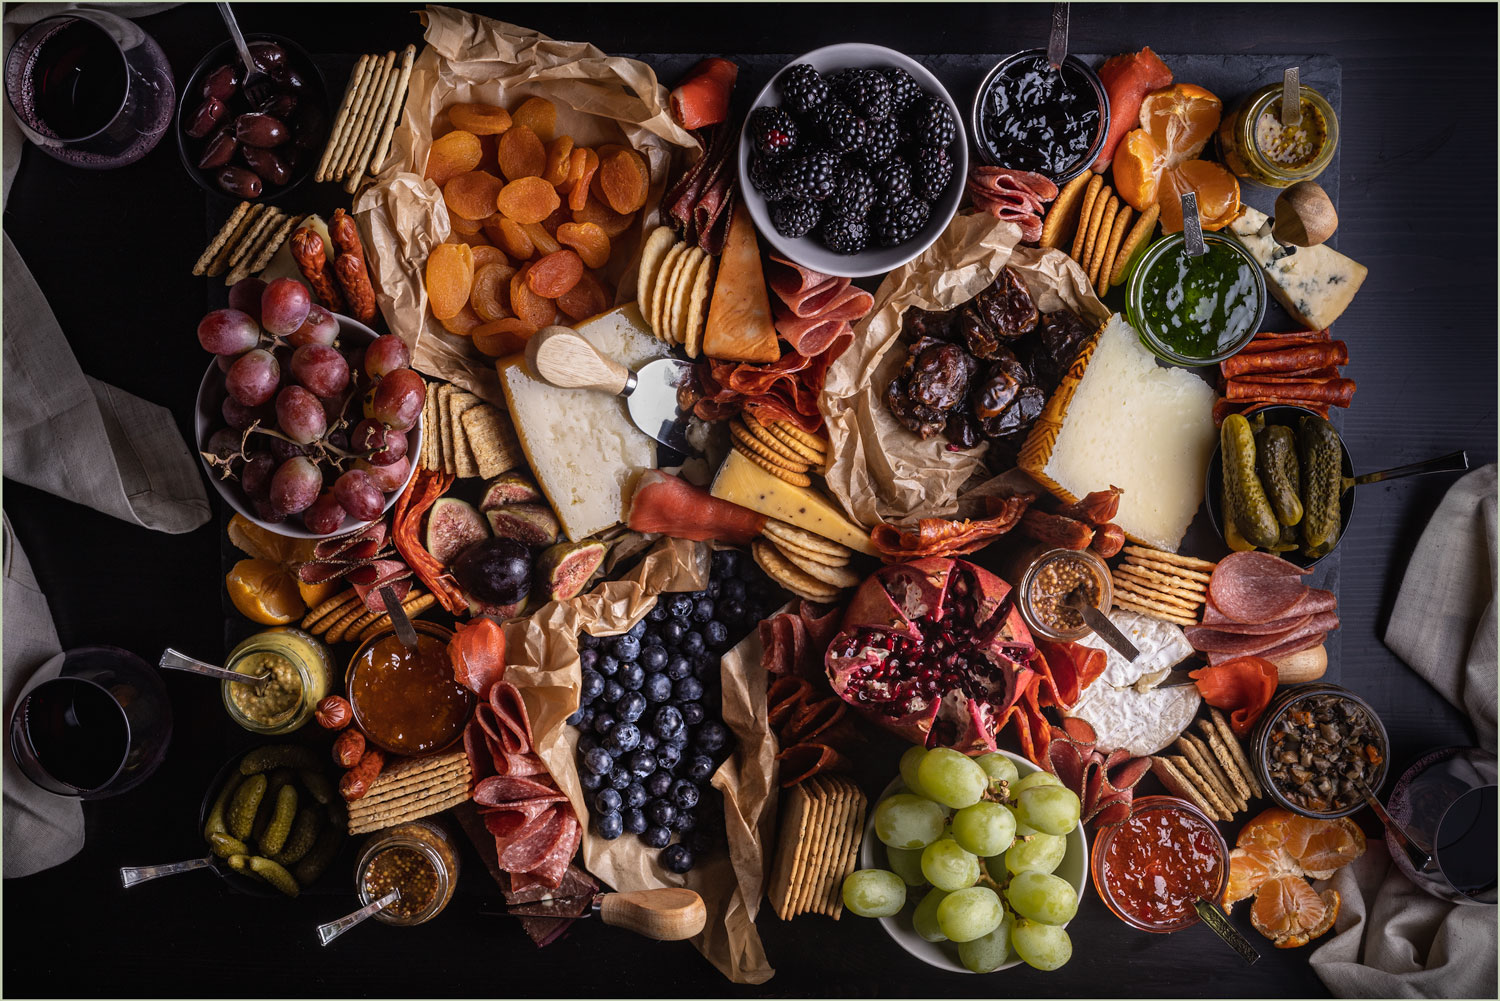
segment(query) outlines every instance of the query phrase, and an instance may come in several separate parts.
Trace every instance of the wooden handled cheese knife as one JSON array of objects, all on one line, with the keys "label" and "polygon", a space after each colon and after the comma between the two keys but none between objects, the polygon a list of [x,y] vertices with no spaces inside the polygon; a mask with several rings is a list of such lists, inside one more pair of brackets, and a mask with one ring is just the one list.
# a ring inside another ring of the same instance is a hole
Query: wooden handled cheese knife
[{"label": "wooden handled cheese knife", "polygon": [[623,928],[659,941],[678,941],[694,937],[702,931],[706,922],[706,907],[696,891],[681,887],[664,887],[655,889],[623,892],[607,892],[578,897],[556,897],[528,903],[509,905],[502,913],[512,916],[556,918],[575,918],[598,914],[607,925]]}]

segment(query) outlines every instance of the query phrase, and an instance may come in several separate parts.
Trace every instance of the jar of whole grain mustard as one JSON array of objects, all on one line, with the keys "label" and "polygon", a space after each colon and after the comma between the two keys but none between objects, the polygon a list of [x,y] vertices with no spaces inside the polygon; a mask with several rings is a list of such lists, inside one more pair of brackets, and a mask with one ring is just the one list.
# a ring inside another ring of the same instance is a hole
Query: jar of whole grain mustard
[{"label": "jar of whole grain mustard", "polygon": [[1333,108],[1321,94],[1306,85],[1300,88],[1302,120],[1297,126],[1281,125],[1282,84],[1276,83],[1264,87],[1250,95],[1235,112],[1222,118],[1217,136],[1222,161],[1238,176],[1269,187],[1284,188],[1298,182],[1316,178],[1330,163],[1338,145],[1339,123]]},{"label": "jar of whole grain mustard", "polygon": [[411,926],[423,923],[437,916],[449,903],[456,887],[459,871],[458,854],[447,832],[438,824],[429,819],[402,823],[372,835],[361,850],[356,863],[355,882],[362,906],[372,903],[395,889],[400,889],[400,899],[374,914],[376,920],[399,926]]},{"label": "jar of whole grain mustard", "polygon": [[226,681],[222,685],[222,697],[226,712],[243,728],[259,734],[278,735],[295,731],[311,719],[316,706],[329,693],[333,668],[329,652],[322,642],[299,628],[281,627],[263,631],[248,638],[231,651],[225,664],[226,669],[250,676],[268,678],[262,685],[249,685]]},{"label": "jar of whole grain mustard", "polygon": [[1042,637],[1055,640],[1074,640],[1089,635],[1091,630],[1077,610],[1067,607],[1066,602],[1072,591],[1081,590],[1086,601],[1107,615],[1113,603],[1113,589],[1108,565],[1093,551],[1052,548],[1034,555],[1019,577],[1017,605],[1029,629]]}]

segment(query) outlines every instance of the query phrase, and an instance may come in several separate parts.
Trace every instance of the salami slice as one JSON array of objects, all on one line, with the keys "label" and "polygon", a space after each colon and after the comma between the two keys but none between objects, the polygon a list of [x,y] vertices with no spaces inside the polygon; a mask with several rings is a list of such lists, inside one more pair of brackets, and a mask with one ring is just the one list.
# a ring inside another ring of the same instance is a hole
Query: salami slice
[{"label": "salami slice", "polygon": [[566,814],[562,806],[553,806],[538,823],[528,826],[526,832],[498,851],[500,864],[507,869],[524,871],[535,870],[555,847],[564,830]]},{"label": "salami slice", "polygon": [[[794,300],[799,300],[824,285],[848,280],[817,272],[772,253],[769,258],[773,265],[768,269],[768,283],[775,294],[791,308]],[[797,315],[804,315],[799,309],[793,308]]]},{"label": "salami slice", "polygon": [[463,746],[470,766],[471,786],[494,774],[493,761],[489,754],[489,749],[482,730],[475,722],[471,721],[463,730]]},{"label": "salami slice", "polygon": [[549,777],[546,782],[529,777],[509,775],[496,775],[485,779],[476,786],[473,798],[480,805],[499,805],[542,797],[553,798],[561,795]]},{"label": "salami slice", "polygon": [[810,357],[823,353],[844,334],[851,330],[847,322],[818,317],[804,318],[780,314],[775,321],[776,332],[799,354]]},{"label": "salami slice", "polygon": [[548,848],[543,857],[530,871],[545,884],[551,887],[558,887],[564,879],[581,840],[581,827],[575,815],[569,810],[562,815],[561,829],[557,837]]},{"label": "salami slice", "polygon": [[1222,622],[1209,624],[1206,611],[1204,625],[1184,627],[1184,633],[1195,648],[1204,651],[1215,648],[1211,646],[1199,646],[1194,639],[1195,635],[1205,635],[1209,642],[1214,642],[1219,634],[1229,634],[1245,636],[1267,636],[1287,632],[1304,625],[1312,618],[1311,614],[1286,616],[1266,623],[1238,623],[1224,617]]},{"label": "salami slice", "polygon": [[[1292,638],[1297,627],[1285,628],[1267,633],[1248,633],[1203,627],[1184,627],[1184,633],[1195,649],[1204,652],[1222,653],[1243,656],[1254,654]],[[1312,619],[1309,615],[1301,620],[1304,624]]]},{"label": "salami slice", "polygon": [[525,754],[531,751],[533,740],[527,711],[519,690],[513,685],[504,681],[497,681],[490,689],[489,702],[500,724],[500,737],[503,749],[510,754]]},{"label": "salami slice", "polygon": [[1310,589],[1308,593],[1287,613],[1288,617],[1306,614],[1315,614],[1337,611],[1337,597],[1330,591],[1322,589]]},{"label": "salami slice", "polygon": [[1284,617],[1311,589],[1300,580],[1301,575],[1308,572],[1271,554],[1252,551],[1232,553],[1220,561],[1210,578],[1208,591],[1218,609],[1235,621],[1249,623],[1263,623]]},{"label": "salami slice", "polygon": [[517,776],[521,777],[550,774],[541,760],[535,754],[520,754],[508,753],[498,747],[492,747],[491,752],[495,774],[503,776]]}]

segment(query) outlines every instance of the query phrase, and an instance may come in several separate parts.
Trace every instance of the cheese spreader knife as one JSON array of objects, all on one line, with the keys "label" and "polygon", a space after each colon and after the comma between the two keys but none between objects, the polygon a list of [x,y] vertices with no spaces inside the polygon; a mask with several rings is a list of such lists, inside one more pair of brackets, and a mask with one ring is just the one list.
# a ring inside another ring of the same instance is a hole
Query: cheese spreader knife
[{"label": "cheese spreader knife", "polygon": [[547,898],[534,902],[510,905],[503,911],[492,911],[484,913],[524,917],[568,918],[598,914],[606,925],[623,928],[659,941],[677,941],[692,938],[702,931],[706,922],[706,908],[701,898],[695,891],[682,887],[664,887],[654,889],[623,892],[605,892],[582,896]]},{"label": "cheese spreader knife", "polygon": [[529,373],[557,388],[594,390],[624,397],[631,420],[646,435],[684,455],[698,454],[701,450],[691,444],[686,435],[690,414],[679,405],[679,389],[691,385],[692,363],[673,358],[655,359],[635,371],[603,355],[588,341],[570,327],[548,326],[537,332],[528,342],[525,354]]}]

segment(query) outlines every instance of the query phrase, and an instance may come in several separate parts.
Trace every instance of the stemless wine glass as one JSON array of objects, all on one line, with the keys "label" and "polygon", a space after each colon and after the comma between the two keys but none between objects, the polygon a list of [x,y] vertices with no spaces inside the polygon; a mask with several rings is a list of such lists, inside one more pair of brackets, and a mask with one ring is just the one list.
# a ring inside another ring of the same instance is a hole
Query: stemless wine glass
[{"label": "stemless wine glass", "polygon": [[36,685],[19,700],[11,716],[9,731],[10,751],[24,775],[41,788],[58,795],[90,800],[117,795],[141,784],[162,762],[173,730],[170,703],[163,681],[142,659],[127,651],[105,645],[67,651],[59,676]]},{"label": "stemless wine glass", "polygon": [[134,23],[102,10],[81,8],[39,21],[23,33],[8,53],[5,65],[5,88],[14,114],[25,135],[42,150],[61,161],[85,168],[107,169],[134,163],[151,150],[165,133],[173,114],[175,91],[169,64],[158,43]]}]

